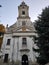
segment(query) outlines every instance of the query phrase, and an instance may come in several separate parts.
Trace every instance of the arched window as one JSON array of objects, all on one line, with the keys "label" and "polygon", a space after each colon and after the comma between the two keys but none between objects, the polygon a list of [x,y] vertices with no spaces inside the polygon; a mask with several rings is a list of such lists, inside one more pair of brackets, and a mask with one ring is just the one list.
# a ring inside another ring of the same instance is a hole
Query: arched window
[{"label": "arched window", "polygon": [[25,15],[25,11],[22,11],[22,15]]}]

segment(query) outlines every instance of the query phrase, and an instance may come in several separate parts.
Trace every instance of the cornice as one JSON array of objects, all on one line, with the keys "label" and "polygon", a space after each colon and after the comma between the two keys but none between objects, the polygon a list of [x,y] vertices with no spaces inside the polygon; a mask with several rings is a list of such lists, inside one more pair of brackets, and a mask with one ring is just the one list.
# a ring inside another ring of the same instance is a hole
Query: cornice
[{"label": "cornice", "polygon": [[21,16],[17,17],[17,19],[29,19],[31,18],[27,16],[23,17],[19,17]]}]

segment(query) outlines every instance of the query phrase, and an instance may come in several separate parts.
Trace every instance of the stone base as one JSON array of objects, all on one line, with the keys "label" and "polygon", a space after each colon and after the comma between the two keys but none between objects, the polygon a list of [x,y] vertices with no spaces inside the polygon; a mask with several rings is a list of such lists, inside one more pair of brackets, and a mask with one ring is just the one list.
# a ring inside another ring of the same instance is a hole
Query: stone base
[{"label": "stone base", "polygon": [[[3,60],[0,60],[0,65],[23,65],[20,63],[22,62],[17,60],[16,62],[12,61],[13,62],[4,63]],[[29,65],[39,65],[35,62],[29,61]]]}]

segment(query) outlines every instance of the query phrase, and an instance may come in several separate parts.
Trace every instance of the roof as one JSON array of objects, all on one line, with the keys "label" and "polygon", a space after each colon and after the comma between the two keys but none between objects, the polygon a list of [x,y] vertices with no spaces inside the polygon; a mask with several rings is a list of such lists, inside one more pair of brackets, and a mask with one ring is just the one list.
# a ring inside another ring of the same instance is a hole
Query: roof
[{"label": "roof", "polygon": [[27,5],[24,1],[19,5],[22,6],[27,6]]}]

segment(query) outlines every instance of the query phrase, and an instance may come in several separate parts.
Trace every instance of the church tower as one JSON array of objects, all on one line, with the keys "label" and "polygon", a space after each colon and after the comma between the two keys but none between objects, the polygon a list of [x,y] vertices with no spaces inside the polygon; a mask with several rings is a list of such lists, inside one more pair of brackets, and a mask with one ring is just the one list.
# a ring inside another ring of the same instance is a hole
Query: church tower
[{"label": "church tower", "polygon": [[2,47],[1,49],[2,51],[3,56],[2,54],[3,58],[3,61],[7,63],[8,62],[12,62],[13,60],[15,64],[16,63],[18,65],[31,65],[36,62],[35,54],[34,53],[33,49],[34,45],[34,41],[33,36],[36,35],[35,32],[34,23],[31,22],[29,15],[29,6],[26,4],[25,4],[24,0],[18,7],[18,14],[17,21],[12,25],[8,27],[5,34],[4,35]]},{"label": "church tower", "polygon": [[22,31],[26,31],[26,27],[29,26],[31,26],[29,25],[33,23],[29,23],[32,21],[30,21],[29,12],[29,6],[23,1],[18,7],[18,17],[17,18],[19,26],[23,27],[22,28]]},{"label": "church tower", "polygon": [[26,19],[24,18],[30,19],[29,14],[29,6],[26,5],[24,1],[19,5],[21,6],[18,6],[18,19],[20,19],[21,18],[22,19]]}]

